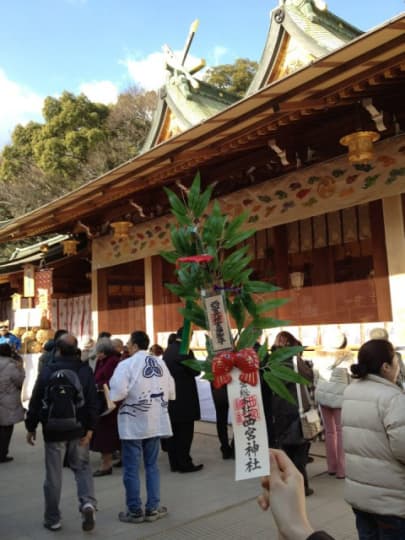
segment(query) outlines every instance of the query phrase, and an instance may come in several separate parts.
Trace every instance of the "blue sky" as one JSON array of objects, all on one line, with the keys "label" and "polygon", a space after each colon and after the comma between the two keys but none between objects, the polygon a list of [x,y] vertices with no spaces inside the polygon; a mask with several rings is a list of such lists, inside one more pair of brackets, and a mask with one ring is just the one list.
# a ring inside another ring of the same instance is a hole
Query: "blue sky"
[{"label": "blue sky", "polygon": [[[166,42],[174,51],[180,51],[183,47],[191,22],[198,17],[200,24],[190,54],[194,57],[206,59],[208,65],[230,63],[240,56],[256,60],[260,58],[269,25],[269,12],[278,5],[278,0],[237,0],[222,2],[215,0],[202,0],[198,2],[179,0],[39,0],[0,0],[0,148],[7,142],[15,125],[32,119],[41,120],[40,112],[44,98],[49,95],[57,96],[64,90],[86,93],[92,100],[113,102],[120,91],[135,83],[148,87],[154,87],[162,81],[160,69],[162,58],[162,47]],[[329,10],[363,30],[367,30],[403,12],[405,4],[403,0],[387,0],[380,2],[365,0],[328,0],[327,5]]]}]

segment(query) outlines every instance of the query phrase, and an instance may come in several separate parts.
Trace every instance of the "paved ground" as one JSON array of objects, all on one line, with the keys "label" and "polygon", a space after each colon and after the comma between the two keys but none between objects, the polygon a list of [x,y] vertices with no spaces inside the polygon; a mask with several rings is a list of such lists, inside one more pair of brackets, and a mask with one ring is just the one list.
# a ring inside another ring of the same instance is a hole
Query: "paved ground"
[{"label": "paved ground", "polygon": [[[62,501],[63,529],[55,534],[42,528],[43,501],[42,496],[43,466],[43,446],[40,440],[34,449],[25,443],[22,423],[16,427],[11,446],[11,453],[15,459],[11,464],[0,464],[0,539],[5,540],[48,540],[56,534],[59,539],[71,540],[91,535],[92,539],[107,540],[141,539],[166,540],[251,540],[276,539],[277,535],[270,514],[260,511],[256,503],[256,497],[260,490],[258,481],[245,481],[236,483],[233,479],[233,462],[221,460],[213,424],[197,422],[197,431],[193,446],[193,457],[196,463],[204,463],[204,468],[201,472],[190,474],[170,473],[165,453],[160,456],[161,468],[162,502],[169,510],[168,517],[153,523],[125,524],[118,521],[117,513],[125,508],[120,469],[115,469],[112,476],[95,479],[99,509],[96,529],[91,533],[82,533],[75,495],[75,487],[72,472],[65,469]],[[307,499],[311,520],[316,527],[325,529],[338,540],[356,540],[353,516],[349,507],[344,503],[342,495],[344,481],[340,481],[326,475],[323,444],[317,444],[313,446],[314,463],[309,465],[309,473],[315,494]],[[91,454],[94,467],[98,465],[98,454]]]}]

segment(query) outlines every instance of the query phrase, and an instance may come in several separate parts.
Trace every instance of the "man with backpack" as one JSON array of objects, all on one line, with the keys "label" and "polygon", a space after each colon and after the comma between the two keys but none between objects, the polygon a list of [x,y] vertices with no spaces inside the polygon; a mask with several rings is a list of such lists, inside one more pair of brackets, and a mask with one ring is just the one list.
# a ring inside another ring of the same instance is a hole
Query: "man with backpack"
[{"label": "man with backpack", "polygon": [[45,506],[44,527],[53,531],[61,530],[61,515],[59,507],[62,483],[62,469],[63,457],[66,450],[70,468],[75,474],[79,504],[79,510],[82,515],[82,530],[87,531],[94,529],[96,504],[92,474],[89,458],[89,444],[97,419],[97,395],[93,372],[87,363],[81,362],[77,354],[77,340],[73,335],[65,334],[55,343],[57,352],[54,362],[45,366],[39,374],[32,394],[26,418],[27,443],[35,445],[37,423],[42,422],[45,451],[45,462],[46,472],[44,486]]}]

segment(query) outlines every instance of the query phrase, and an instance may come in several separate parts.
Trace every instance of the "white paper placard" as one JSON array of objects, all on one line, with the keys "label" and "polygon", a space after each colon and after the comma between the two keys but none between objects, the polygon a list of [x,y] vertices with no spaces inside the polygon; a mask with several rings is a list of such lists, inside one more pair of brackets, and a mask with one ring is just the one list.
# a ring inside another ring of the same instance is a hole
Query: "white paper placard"
[{"label": "white paper placard", "polygon": [[35,308],[23,308],[25,309],[20,309],[15,312],[15,326],[24,328],[31,327],[40,326],[41,319],[42,313],[41,309]]},{"label": "white paper placard", "polygon": [[221,294],[202,295],[204,306],[207,316],[207,320],[209,327],[213,351],[216,352],[231,350],[233,346],[231,334],[227,315],[224,302],[224,296]]},{"label": "white paper placard", "polygon": [[252,386],[239,380],[240,370],[234,367],[231,373],[232,381],[227,385],[227,389],[235,444],[235,479],[240,480],[254,478],[269,475],[270,468],[267,431],[261,392],[260,381],[256,386]]}]

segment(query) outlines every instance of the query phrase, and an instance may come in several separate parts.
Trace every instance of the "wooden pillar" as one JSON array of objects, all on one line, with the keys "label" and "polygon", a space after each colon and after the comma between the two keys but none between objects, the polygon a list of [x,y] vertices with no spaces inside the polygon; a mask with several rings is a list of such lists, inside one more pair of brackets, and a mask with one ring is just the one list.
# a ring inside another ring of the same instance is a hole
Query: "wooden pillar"
[{"label": "wooden pillar", "polygon": [[386,241],[387,235],[385,228],[385,211],[383,211],[382,202],[379,200],[370,203],[369,207],[370,217],[370,223],[372,243],[372,249],[375,289],[378,318],[379,321],[388,321],[392,319],[390,296],[390,287],[388,278],[389,274],[388,261],[388,253]]},{"label": "wooden pillar", "polygon": [[152,260],[151,256],[144,259],[144,273],[145,295],[145,320],[146,332],[151,340],[151,344],[155,343],[156,341],[154,330],[154,317],[153,294],[153,281]]},{"label": "wooden pillar", "polygon": [[289,277],[288,254],[288,244],[287,225],[281,225],[274,228],[274,253],[275,275],[275,284],[284,289],[289,289]]},{"label": "wooden pillar", "polygon": [[100,331],[109,331],[108,310],[108,284],[107,275],[108,269],[104,268],[96,271],[97,277],[96,276],[97,304],[97,332],[94,337],[96,337]]},{"label": "wooden pillar", "polygon": [[95,337],[97,336],[99,332],[98,309],[98,270],[92,270],[91,275],[91,328],[92,336]]},{"label": "wooden pillar", "polygon": [[392,318],[394,325],[394,340],[396,346],[405,345],[405,305],[403,293],[405,289],[405,247],[404,218],[402,208],[401,196],[399,195],[383,199],[383,208],[384,224],[389,280],[389,288],[392,312]]}]

